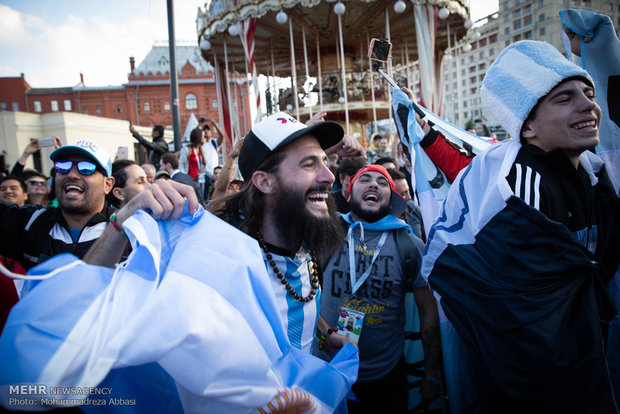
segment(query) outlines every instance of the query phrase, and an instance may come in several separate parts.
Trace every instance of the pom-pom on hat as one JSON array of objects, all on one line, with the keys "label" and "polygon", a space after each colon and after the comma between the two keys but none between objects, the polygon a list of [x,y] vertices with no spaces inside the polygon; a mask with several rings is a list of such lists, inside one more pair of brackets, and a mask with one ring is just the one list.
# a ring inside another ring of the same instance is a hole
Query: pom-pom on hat
[{"label": "pom-pom on hat", "polygon": [[250,181],[253,173],[270,154],[306,135],[313,135],[324,150],[340,142],[344,135],[344,130],[338,123],[331,121],[321,122],[309,127],[285,112],[278,112],[266,118],[252,127],[251,131],[247,134],[239,154],[239,169],[245,181]]},{"label": "pom-pom on hat", "polygon": [[514,139],[519,139],[523,124],[539,100],[545,96],[555,87],[563,81],[570,78],[579,78],[594,87],[594,81],[586,71],[568,60],[551,44],[540,41],[523,40],[509,45],[497,58],[490,67],[485,76],[481,89],[482,101],[488,111],[504,128]]}]

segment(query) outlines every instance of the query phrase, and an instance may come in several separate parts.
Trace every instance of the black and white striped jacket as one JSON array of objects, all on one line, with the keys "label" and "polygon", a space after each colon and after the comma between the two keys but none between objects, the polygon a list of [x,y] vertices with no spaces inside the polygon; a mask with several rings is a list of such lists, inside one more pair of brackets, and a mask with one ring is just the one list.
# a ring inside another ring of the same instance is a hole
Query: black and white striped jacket
[{"label": "black and white striped jacket", "polygon": [[80,234],[77,242],[73,242],[67,225],[61,213],[59,208],[27,205],[19,207],[15,204],[0,203],[0,254],[20,262],[25,269],[29,269],[53,256],[63,253],[71,253],[81,259],[104,231],[110,216],[116,210],[106,204],[101,212],[94,215],[88,222]]}]

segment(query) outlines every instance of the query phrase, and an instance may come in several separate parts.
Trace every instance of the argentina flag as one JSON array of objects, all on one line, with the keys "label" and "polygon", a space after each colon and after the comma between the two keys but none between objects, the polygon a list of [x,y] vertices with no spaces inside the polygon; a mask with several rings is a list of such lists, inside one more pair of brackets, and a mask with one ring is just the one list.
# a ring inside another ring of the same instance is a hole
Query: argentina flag
[{"label": "argentina flag", "polygon": [[[422,273],[433,290],[440,306],[442,345],[451,413],[474,412],[476,404],[489,412],[496,412],[498,402],[517,401],[525,407],[564,407],[563,412],[577,412],[580,401],[599,401],[602,406],[610,402],[609,381],[604,358],[600,319],[612,315],[598,311],[609,309],[601,281],[602,269],[592,258],[591,254],[564,225],[549,219],[515,195],[506,179],[522,145],[517,141],[504,141],[477,155],[452,184],[438,218],[431,228],[422,265]],[[581,155],[580,162],[589,175],[593,185],[598,181],[596,174],[604,166],[597,156],[587,151]]]},{"label": "argentina flag", "polygon": [[[57,256],[32,269],[23,299],[13,308],[0,339],[0,401],[5,408],[34,410],[72,406],[99,412],[92,402],[102,400],[107,403],[107,411],[150,412],[194,412],[229,413],[272,412],[277,409],[296,409],[300,412],[332,412],[345,397],[356,378],[359,361],[356,348],[346,345],[330,364],[291,346],[279,314],[279,309],[257,241],[200,208],[193,216],[189,214],[187,210],[179,220],[157,221],[141,210],[122,224],[134,249],[127,261],[113,269],[88,265],[70,255]],[[32,405],[20,406],[20,400],[32,401]]]},{"label": "argentina flag", "polygon": [[[424,137],[424,132],[416,120],[413,104],[406,94],[398,88],[392,88],[392,107],[395,121],[401,141],[408,150],[411,157],[412,173],[412,186],[417,194],[427,233],[438,214],[441,205],[447,194],[450,184],[443,171],[435,165],[419,144]],[[467,132],[447,122],[426,109],[417,105],[426,115],[424,119],[431,122],[434,128],[439,131],[452,141],[462,146],[464,142],[469,144],[476,154],[491,145],[488,141]]]}]

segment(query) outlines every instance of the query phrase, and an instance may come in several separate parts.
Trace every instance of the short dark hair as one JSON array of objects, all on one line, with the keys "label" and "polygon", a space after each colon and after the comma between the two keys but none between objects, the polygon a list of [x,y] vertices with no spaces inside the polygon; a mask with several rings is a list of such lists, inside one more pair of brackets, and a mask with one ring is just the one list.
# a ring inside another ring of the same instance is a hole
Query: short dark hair
[{"label": "short dark hair", "polygon": [[24,169],[23,173],[21,178],[25,181],[28,181],[30,178],[35,177],[39,177],[45,179],[46,181],[48,177],[36,170],[32,169]]},{"label": "short dark hair", "polygon": [[[127,175],[126,168],[132,165],[138,165],[135,161],[124,159],[115,161],[112,165],[112,176],[115,180],[113,188],[124,188],[127,183]],[[120,207],[121,201],[113,193],[111,190],[106,196],[108,203],[116,207]]]},{"label": "short dark hair", "polygon": [[384,166],[384,164],[389,163],[394,163],[396,166],[396,163],[393,158],[389,157],[381,157],[379,158],[373,162],[373,164],[378,165]]},{"label": "short dark hair", "polygon": [[383,136],[379,135],[380,134],[375,134],[372,139],[373,142],[383,139]]},{"label": "short dark hair", "polygon": [[176,170],[178,167],[178,156],[174,153],[170,153],[170,152],[162,155],[161,160],[164,164],[170,164],[172,168]]},{"label": "short dark hair", "polygon": [[161,125],[154,125],[153,130],[158,131],[159,135],[159,137],[163,137],[164,135],[164,127]]},{"label": "short dark hair", "polygon": [[351,177],[356,174],[358,170],[362,168],[367,164],[363,157],[347,157],[340,160],[340,165],[338,170],[338,174],[342,174],[347,175]]},{"label": "short dark hair", "polygon": [[8,180],[13,180],[18,181],[24,193],[27,193],[27,187],[25,182],[22,178],[12,175],[6,175],[8,176],[1,177],[0,180],[0,185],[4,182]]},{"label": "short dark hair", "polygon": [[406,176],[400,171],[395,169],[389,168],[391,169],[387,169],[388,174],[390,175],[393,181],[404,179],[406,180]]}]

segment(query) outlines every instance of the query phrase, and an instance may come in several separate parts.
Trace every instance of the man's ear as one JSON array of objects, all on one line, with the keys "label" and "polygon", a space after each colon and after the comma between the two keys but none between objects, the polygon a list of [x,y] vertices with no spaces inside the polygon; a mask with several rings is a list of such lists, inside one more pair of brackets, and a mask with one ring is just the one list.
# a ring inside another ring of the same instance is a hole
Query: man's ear
[{"label": "man's ear", "polygon": [[111,191],[112,191],[115,181],[115,178],[113,177],[104,177],[104,194],[106,194],[106,195]]},{"label": "man's ear", "polygon": [[277,189],[277,179],[274,174],[263,171],[255,171],[253,174],[251,179],[254,186],[260,191],[265,194],[274,194]]},{"label": "man's ear", "polygon": [[527,139],[531,139],[536,137],[536,134],[532,127],[531,123],[532,121],[528,119],[524,123],[522,127],[521,134],[522,137],[527,140]]},{"label": "man's ear", "polygon": [[122,189],[119,187],[117,187],[112,189],[112,193],[118,200],[123,201],[124,199],[124,197]]}]

